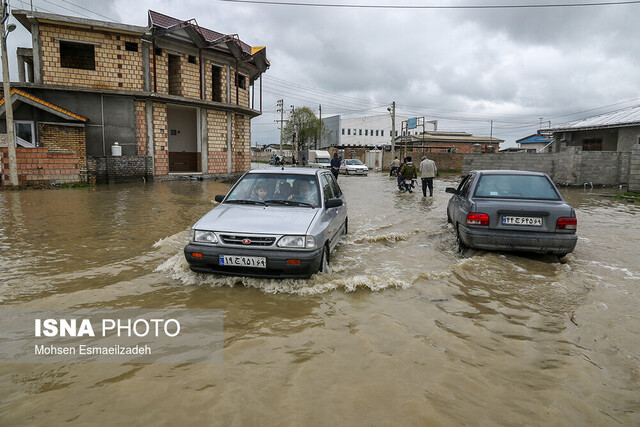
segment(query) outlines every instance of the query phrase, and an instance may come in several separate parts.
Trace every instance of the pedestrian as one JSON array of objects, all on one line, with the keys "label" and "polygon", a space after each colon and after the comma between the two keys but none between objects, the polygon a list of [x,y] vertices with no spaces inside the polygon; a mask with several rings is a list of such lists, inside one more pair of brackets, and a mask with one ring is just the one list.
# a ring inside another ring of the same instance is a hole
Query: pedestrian
[{"label": "pedestrian", "polygon": [[292,155],[292,165],[295,166],[296,164],[296,160],[295,155]]},{"label": "pedestrian", "polygon": [[422,183],[422,187],[423,197],[426,197],[426,190],[428,186],[429,192],[429,196],[432,197],[433,195],[433,180],[437,173],[437,168],[435,162],[429,159],[424,155],[421,162],[419,166],[419,175],[421,179]]},{"label": "pedestrian", "polygon": [[404,161],[400,164],[399,165],[396,174],[397,172],[397,184],[399,189],[401,189],[401,185],[403,181],[403,177],[401,173],[401,171],[404,166],[407,162],[407,157],[404,157],[403,160]]},{"label": "pedestrian", "polygon": [[402,167],[399,173],[400,176],[401,174],[403,179],[410,179],[412,180],[417,178],[417,172],[418,172],[416,167],[412,162],[412,158],[410,157],[406,157],[405,159],[405,163]]},{"label": "pedestrian", "polygon": [[302,165],[303,167],[306,166],[306,156],[304,155],[302,155],[301,162],[302,160]]},{"label": "pedestrian", "polygon": [[339,157],[337,152],[336,153],[335,151],[332,159],[330,163],[331,165],[331,171],[335,178],[338,179],[339,171],[341,163],[341,161]]}]

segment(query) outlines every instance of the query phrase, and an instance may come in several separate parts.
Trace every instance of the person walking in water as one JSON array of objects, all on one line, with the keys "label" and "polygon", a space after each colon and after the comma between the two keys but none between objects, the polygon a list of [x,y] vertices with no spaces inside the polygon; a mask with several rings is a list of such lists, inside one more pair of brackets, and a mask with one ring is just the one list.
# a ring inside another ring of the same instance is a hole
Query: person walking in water
[{"label": "person walking in water", "polygon": [[427,187],[429,190],[429,196],[432,197],[433,195],[433,180],[437,174],[437,168],[435,162],[429,159],[424,155],[421,162],[419,166],[419,176],[422,182],[422,187],[423,197],[426,197],[426,193]]}]

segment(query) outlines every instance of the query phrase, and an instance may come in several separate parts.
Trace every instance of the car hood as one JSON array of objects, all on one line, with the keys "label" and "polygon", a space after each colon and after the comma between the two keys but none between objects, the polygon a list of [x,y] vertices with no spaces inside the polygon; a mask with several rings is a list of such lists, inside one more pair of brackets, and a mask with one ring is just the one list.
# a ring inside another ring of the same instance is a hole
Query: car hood
[{"label": "car hood", "polygon": [[241,205],[227,204],[223,203],[207,213],[194,225],[195,229],[240,233],[271,234],[306,234],[312,221],[318,212],[320,208],[297,207]]}]

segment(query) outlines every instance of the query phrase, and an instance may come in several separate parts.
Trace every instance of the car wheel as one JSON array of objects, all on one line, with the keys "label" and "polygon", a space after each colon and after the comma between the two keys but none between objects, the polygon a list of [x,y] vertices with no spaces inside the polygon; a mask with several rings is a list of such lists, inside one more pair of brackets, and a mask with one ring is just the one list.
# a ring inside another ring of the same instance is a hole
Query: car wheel
[{"label": "car wheel", "polygon": [[325,245],[325,246],[323,250],[321,262],[319,270],[319,272],[325,273],[329,273],[330,272],[329,261],[329,250],[328,246]]},{"label": "car wheel", "polygon": [[456,252],[461,253],[463,253],[466,248],[467,250],[467,245],[465,245],[461,238],[460,232],[459,230],[459,226],[457,226],[456,229]]},{"label": "car wheel", "polygon": [[447,213],[447,222],[450,224],[452,224],[452,220],[450,216],[448,210]]},{"label": "car wheel", "polygon": [[345,174],[348,175],[350,175],[349,170],[345,170]]}]

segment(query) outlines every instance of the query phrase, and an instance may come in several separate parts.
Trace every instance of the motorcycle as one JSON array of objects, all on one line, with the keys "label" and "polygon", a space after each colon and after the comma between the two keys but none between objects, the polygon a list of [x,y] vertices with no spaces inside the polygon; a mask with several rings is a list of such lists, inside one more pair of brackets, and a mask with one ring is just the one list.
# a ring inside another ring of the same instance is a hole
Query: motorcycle
[{"label": "motorcycle", "polygon": [[402,192],[407,192],[412,193],[416,185],[416,180],[414,179],[403,179],[400,185],[399,190]]}]

